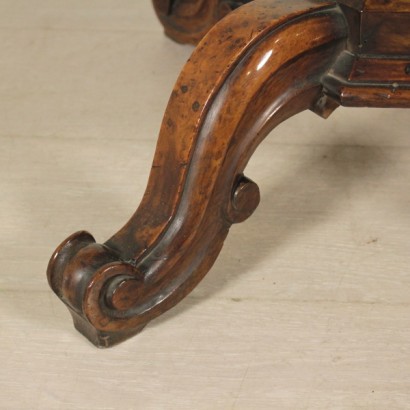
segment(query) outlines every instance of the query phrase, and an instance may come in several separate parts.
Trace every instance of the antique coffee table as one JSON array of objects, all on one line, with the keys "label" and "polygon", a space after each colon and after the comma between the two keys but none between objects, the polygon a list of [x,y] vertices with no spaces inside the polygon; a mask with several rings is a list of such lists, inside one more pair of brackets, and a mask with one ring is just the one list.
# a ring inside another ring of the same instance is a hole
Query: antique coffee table
[{"label": "antique coffee table", "polygon": [[107,347],[135,335],[150,321],[175,305],[197,285],[216,260],[231,225],[246,220],[257,207],[260,199],[258,186],[243,175],[245,166],[258,145],[273,128],[295,114],[308,109],[326,119],[339,105],[354,107],[393,107],[410,108],[410,0],[257,0],[239,1],[217,0],[154,0],[154,6],[167,35],[179,42],[199,43],[183,69],[172,92],[164,117],[148,184],[140,206],[123,228],[103,244],[97,244],[90,234],[83,231],[73,234],[60,245],[51,258],[48,269],[49,285],[71,311],[76,328],[98,347]]}]

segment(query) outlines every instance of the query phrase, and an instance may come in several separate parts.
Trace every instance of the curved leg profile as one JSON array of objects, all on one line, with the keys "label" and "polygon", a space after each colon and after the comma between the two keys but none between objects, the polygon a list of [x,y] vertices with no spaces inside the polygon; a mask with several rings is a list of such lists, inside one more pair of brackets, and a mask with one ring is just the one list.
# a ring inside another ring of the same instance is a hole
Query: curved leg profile
[{"label": "curved leg profile", "polygon": [[148,322],[173,306],[191,291],[209,270],[216,259],[231,225],[243,221],[250,216],[260,202],[258,186],[243,175],[244,168],[257,146],[276,125],[302,110],[312,109],[325,115],[338,104],[327,104],[323,94],[322,79],[345,46],[347,29],[343,13],[334,2],[315,2],[304,0],[288,2],[255,0],[231,13],[209,31],[184,68],[173,90],[164,118],[147,188],[139,208],[127,224],[104,244],[97,244],[92,236],[85,232],[76,233],[61,244],[52,257],[48,270],[49,283],[57,295],[66,303],[73,315],[76,327],[96,345],[106,347],[125,339],[141,330]]}]

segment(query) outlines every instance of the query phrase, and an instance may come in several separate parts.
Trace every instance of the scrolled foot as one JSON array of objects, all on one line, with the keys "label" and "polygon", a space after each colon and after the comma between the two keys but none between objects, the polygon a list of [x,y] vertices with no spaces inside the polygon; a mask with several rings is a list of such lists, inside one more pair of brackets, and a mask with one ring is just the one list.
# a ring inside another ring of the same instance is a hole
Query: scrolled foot
[{"label": "scrolled foot", "polygon": [[215,23],[235,9],[254,0],[153,0],[154,7],[159,19],[163,25],[167,36],[180,43],[184,43],[197,44]]}]

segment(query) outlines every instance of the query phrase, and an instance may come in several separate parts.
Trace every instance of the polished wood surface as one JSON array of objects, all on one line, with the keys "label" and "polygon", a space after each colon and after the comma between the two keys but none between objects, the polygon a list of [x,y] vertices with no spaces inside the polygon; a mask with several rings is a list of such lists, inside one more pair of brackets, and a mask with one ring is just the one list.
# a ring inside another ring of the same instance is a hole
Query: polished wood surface
[{"label": "polished wood surface", "polygon": [[[405,55],[397,52],[408,50],[407,39],[397,40],[409,26],[410,13],[400,13],[400,3],[395,10],[400,22],[391,36],[394,47],[390,56],[361,54],[352,50],[377,51],[373,46],[365,46],[368,28],[366,7],[372,8],[373,2],[341,5],[334,1],[315,1],[301,0],[287,3],[271,0],[255,0],[230,13],[207,33],[185,66],[174,88],[164,116],[147,188],[139,208],[127,224],[104,244],[98,244],[88,232],[79,232],[71,236],[58,247],[49,264],[48,277],[50,285],[71,311],[76,327],[95,344],[101,347],[111,346],[137,333],[150,321],[175,305],[195,287],[215,262],[231,225],[245,220],[253,213],[260,201],[258,185],[244,176],[244,170],[255,149],[269,132],[280,123],[299,112],[309,109],[326,118],[339,106],[406,107],[410,105],[410,83],[407,79],[407,65],[402,65],[405,75],[389,78],[390,66],[406,60]],[[159,11],[171,13],[175,7],[185,4],[189,16],[197,15],[205,3],[199,2],[160,3]],[[356,27],[360,12],[362,25]],[[383,69],[386,75],[373,75]],[[389,19],[391,8],[384,16]]]},{"label": "polished wood surface", "polygon": [[55,245],[80,227],[88,229],[99,242],[106,240],[128,220],[143,194],[151,166],[159,128],[168,97],[182,66],[192,53],[192,46],[181,46],[164,37],[150,1],[129,0],[35,0],[1,0],[0,5],[0,49],[3,59],[0,68],[0,188],[1,260],[0,289],[0,408],[7,410],[254,410],[368,410],[404,410],[410,401],[410,250],[410,168],[409,109],[338,108],[327,121],[306,110],[276,127],[254,153],[244,173],[260,186],[261,202],[251,218],[232,227],[215,264],[198,286],[172,309],[150,322],[138,336],[103,352],[90,344],[72,325],[68,309],[49,288],[44,272]]}]

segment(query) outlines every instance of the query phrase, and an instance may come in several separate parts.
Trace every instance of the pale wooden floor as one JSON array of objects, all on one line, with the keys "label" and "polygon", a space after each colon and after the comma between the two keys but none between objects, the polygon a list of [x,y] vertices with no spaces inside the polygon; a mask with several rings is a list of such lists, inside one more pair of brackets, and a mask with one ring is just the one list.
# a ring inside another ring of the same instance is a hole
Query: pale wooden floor
[{"label": "pale wooden floor", "polygon": [[280,409],[410,409],[410,188],[410,111],[339,109],[327,122],[307,112],[285,123],[271,135],[254,157],[246,173],[261,186],[262,202],[252,219],[233,228],[217,263],[199,287],[176,308],[149,325],[141,335],[111,350],[97,350],[73,329],[68,312],[47,287],[45,272],[49,256],[60,241],[76,230],[87,229],[103,242],[127,220],[142,197],[161,119],[172,85],[191,48],[174,44],[163,36],[148,0],[0,0],[0,193],[0,261],[0,409],[16,409]]}]

